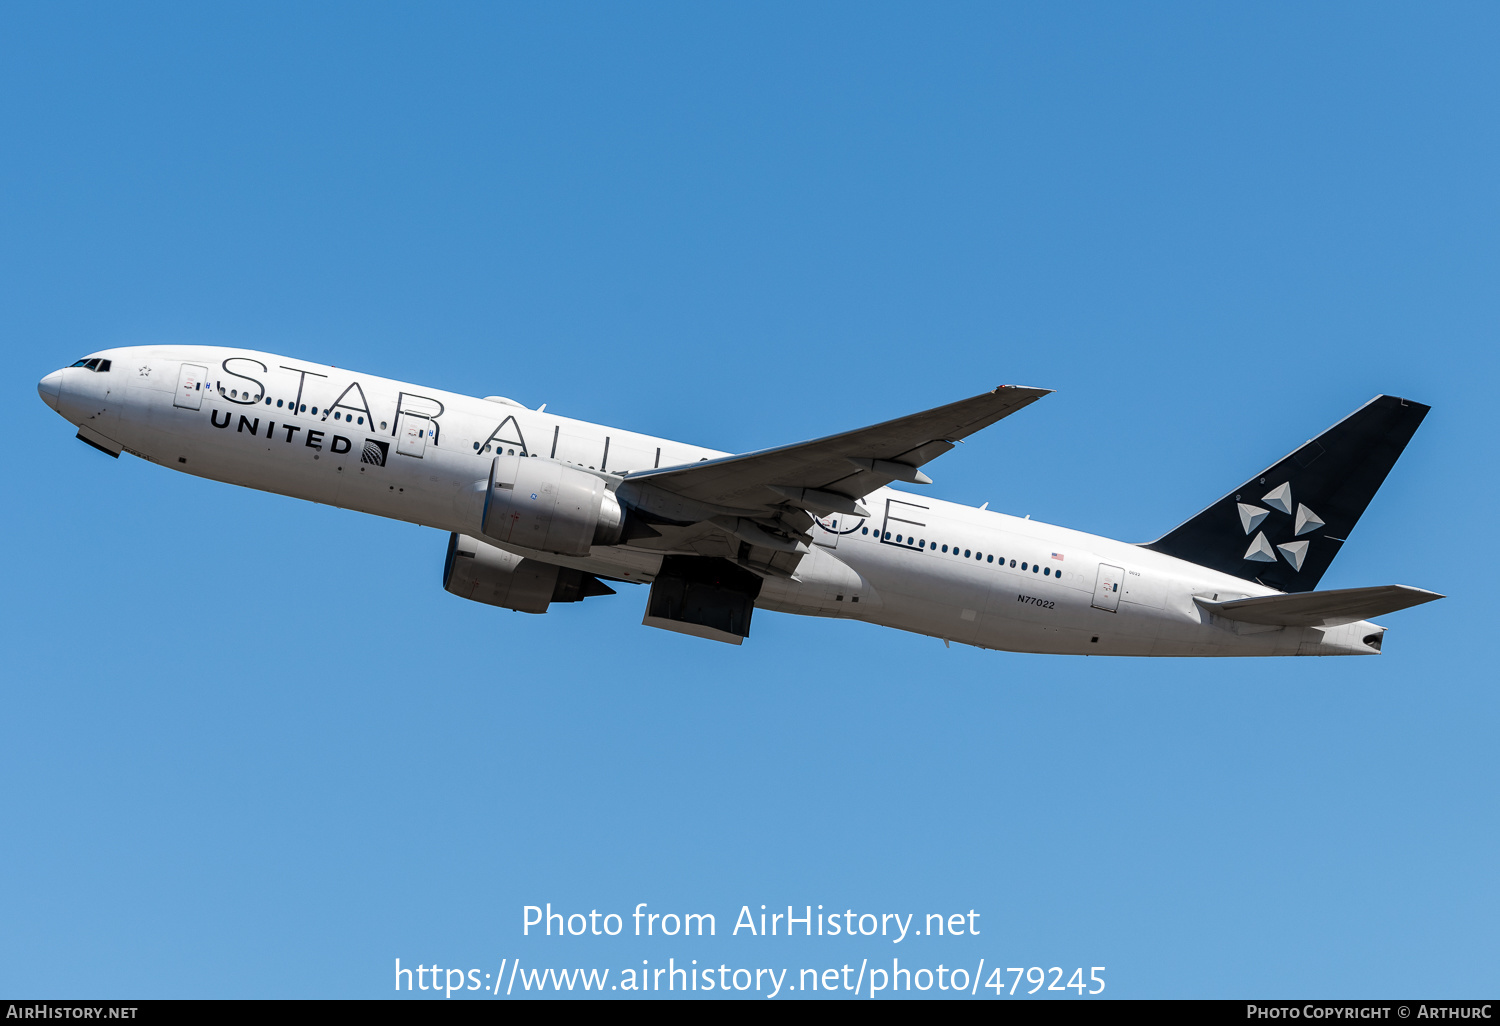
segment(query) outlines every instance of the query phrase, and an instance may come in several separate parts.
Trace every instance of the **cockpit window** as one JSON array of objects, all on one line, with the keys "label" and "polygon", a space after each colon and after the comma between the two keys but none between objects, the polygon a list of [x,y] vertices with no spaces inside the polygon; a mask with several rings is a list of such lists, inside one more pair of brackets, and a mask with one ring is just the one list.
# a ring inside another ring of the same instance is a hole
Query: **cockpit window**
[{"label": "cockpit window", "polygon": [[107,359],[95,358],[85,358],[75,362],[71,367],[80,367],[97,372],[108,372],[111,368],[111,361]]},{"label": "cockpit window", "polygon": [[73,365],[69,365],[72,367],[85,367],[89,362],[87,358],[76,361]]}]

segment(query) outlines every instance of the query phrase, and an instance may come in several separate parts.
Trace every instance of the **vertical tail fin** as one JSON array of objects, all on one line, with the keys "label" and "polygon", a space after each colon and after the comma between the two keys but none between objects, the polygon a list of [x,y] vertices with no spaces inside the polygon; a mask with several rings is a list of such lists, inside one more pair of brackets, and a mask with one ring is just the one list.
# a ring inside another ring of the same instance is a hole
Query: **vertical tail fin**
[{"label": "vertical tail fin", "polygon": [[1313,590],[1431,407],[1382,394],[1312,440],[1159,539],[1143,547],[1287,592],[1301,592]]}]

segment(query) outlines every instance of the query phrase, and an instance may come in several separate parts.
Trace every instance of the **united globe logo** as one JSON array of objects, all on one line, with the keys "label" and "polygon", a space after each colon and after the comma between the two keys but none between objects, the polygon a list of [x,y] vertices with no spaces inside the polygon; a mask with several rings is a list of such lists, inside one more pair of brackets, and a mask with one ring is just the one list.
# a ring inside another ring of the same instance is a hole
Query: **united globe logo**
[{"label": "united globe logo", "polygon": [[362,463],[385,467],[388,454],[389,444],[383,441],[367,438],[364,444],[360,458]]}]

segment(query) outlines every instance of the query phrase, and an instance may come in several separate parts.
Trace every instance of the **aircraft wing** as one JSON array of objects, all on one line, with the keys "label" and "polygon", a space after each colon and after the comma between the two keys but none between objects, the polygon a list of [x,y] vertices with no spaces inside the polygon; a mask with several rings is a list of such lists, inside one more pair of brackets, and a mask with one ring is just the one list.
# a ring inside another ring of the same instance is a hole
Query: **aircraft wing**
[{"label": "aircraft wing", "polygon": [[1388,585],[1371,587],[1272,595],[1224,602],[1209,602],[1200,598],[1194,600],[1206,610],[1229,619],[1259,624],[1289,626],[1333,626],[1367,619],[1445,597],[1436,593],[1407,586]]},{"label": "aircraft wing", "polygon": [[803,494],[787,495],[789,491],[807,489],[826,492],[852,500],[896,480],[930,484],[917,468],[952,448],[954,443],[1038,400],[1052,390],[1003,385],[987,393],[905,417],[819,439],[750,453],[630,474],[630,483],[647,485],[705,503],[742,510],[771,510],[807,501]]},{"label": "aircraft wing", "polygon": [[[630,473],[618,494],[657,523],[685,526],[705,523],[756,550],[745,565],[789,576],[809,539],[813,516],[834,513],[868,515],[857,500],[892,481],[931,483],[918,468],[954,447],[956,442],[1029,405],[1052,390],[1017,386],[1002,386],[978,396],[875,425],[801,443],[671,467]],[[644,548],[676,548],[688,538],[641,540]],[[708,552],[701,543],[688,545],[696,552]]]}]

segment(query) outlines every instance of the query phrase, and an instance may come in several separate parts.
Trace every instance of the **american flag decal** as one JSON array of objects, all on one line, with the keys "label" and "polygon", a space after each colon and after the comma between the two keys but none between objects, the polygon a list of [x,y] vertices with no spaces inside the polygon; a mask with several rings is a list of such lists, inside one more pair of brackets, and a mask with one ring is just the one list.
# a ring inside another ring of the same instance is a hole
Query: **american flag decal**
[{"label": "american flag decal", "polygon": [[1061,554],[1056,552],[1051,553],[1051,558],[1056,560],[1063,561],[1065,557]]}]

